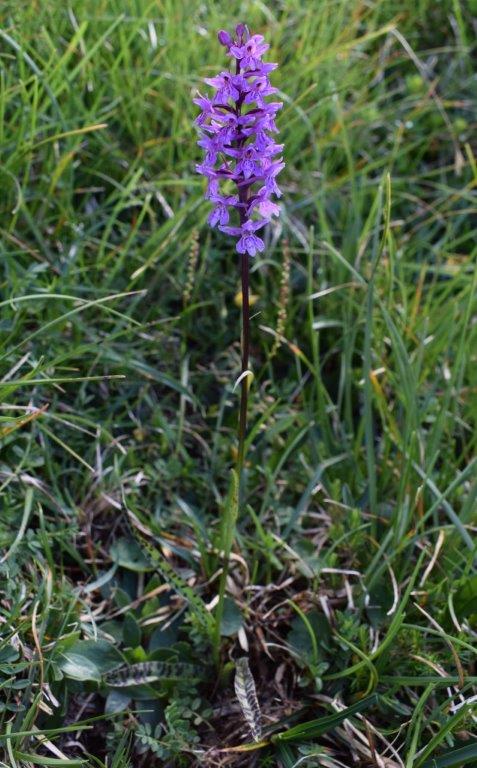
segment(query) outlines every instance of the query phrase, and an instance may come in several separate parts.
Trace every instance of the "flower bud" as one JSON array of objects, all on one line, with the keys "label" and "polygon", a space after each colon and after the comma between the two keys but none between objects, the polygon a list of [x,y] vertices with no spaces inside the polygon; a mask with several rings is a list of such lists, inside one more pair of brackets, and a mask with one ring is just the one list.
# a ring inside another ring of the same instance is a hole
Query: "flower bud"
[{"label": "flower bud", "polygon": [[242,23],[239,23],[236,27],[236,34],[239,39],[243,38],[244,34],[248,33],[248,30],[246,25]]},{"label": "flower bud", "polygon": [[218,33],[218,39],[220,44],[226,47],[230,47],[231,46],[233,42],[232,38],[228,32],[224,30],[220,30]]}]

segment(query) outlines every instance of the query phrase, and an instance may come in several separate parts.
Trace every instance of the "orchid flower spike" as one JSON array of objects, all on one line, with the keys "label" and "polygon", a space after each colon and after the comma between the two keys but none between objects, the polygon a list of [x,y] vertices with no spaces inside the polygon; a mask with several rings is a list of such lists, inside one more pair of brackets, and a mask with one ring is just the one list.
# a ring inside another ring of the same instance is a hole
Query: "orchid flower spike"
[{"label": "orchid flower spike", "polygon": [[[205,152],[204,161],[195,168],[208,179],[207,197],[214,205],[208,220],[210,225],[237,238],[236,249],[239,254],[247,253],[251,256],[264,250],[264,242],[255,232],[265,226],[272,216],[279,214],[279,206],[270,198],[282,196],[275,178],[285,165],[281,156],[283,145],[276,143],[273,135],[278,133],[274,118],[283,105],[280,101],[266,101],[267,97],[277,94],[277,89],[270,84],[269,75],[278,65],[261,61],[269,46],[262,35],[251,35],[245,24],[237,24],[234,38],[224,30],[218,31],[218,41],[226,48],[232,69],[222,71],[217,76],[204,80],[214,91],[211,97],[198,94],[194,101],[202,110],[195,121],[200,133],[199,145]],[[230,224],[230,212],[235,209],[238,214],[237,226]],[[221,188],[228,182],[235,186],[234,194]]]}]

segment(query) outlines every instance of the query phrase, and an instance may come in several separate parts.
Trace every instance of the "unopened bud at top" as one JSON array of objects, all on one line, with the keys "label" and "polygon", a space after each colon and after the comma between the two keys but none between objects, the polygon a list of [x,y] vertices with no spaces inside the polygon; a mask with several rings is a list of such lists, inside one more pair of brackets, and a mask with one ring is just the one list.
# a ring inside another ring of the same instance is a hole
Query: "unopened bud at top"
[{"label": "unopened bud at top", "polygon": [[249,32],[246,25],[242,23],[239,23],[236,27],[236,34],[240,41],[240,39],[242,39],[245,34]]},{"label": "unopened bud at top", "polygon": [[224,30],[220,30],[217,35],[219,40],[220,44],[228,48],[232,45],[233,41],[232,37],[231,36],[228,32]]}]

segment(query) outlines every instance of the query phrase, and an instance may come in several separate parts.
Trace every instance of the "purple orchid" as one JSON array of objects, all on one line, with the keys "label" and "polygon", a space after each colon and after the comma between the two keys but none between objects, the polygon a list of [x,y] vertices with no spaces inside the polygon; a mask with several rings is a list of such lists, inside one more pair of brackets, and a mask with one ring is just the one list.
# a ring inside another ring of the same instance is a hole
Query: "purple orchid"
[{"label": "purple orchid", "polygon": [[240,86],[242,85],[240,76],[234,76],[229,72],[223,72],[219,75],[212,78],[205,78],[205,83],[216,89],[216,94],[214,98],[214,103],[227,103],[229,98],[236,102],[240,95]]},{"label": "purple orchid", "polygon": [[267,219],[255,220],[247,219],[240,227],[220,226],[221,231],[233,235],[240,236],[236,246],[237,252],[241,254],[247,253],[252,256],[264,250],[264,244],[262,240],[254,234],[256,230],[262,227],[267,223]]},{"label": "purple orchid", "polygon": [[234,44],[230,47],[229,51],[232,56],[240,62],[242,69],[252,69],[256,67],[260,68],[261,56],[268,50],[269,45],[263,42],[264,40],[263,35],[253,35],[247,39],[243,45]]},{"label": "purple orchid", "polygon": [[[238,253],[252,256],[264,250],[263,240],[254,233],[279,213],[279,206],[269,198],[282,195],[274,179],[284,166],[282,158],[277,158],[284,146],[275,142],[271,134],[278,133],[274,117],[283,104],[277,101],[267,103],[266,97],[277,93],[277,89],[271,86],[268,75],[276,68],[276,64],[262,61],[262,57],[269,47],[262,35],[250,35],[244,23],[236,26],[235,40],[224,30],[219,31],[218,38],[235,65],[234,71],[225,71],[204,81],[216,91],[211,99],[198,94],[194,101],[202,110],[196,121],[202,135],[198,143],[205,152],[205,159],[195,170],[208,178],[207,198],[215,205],[208,219],[210,225],[226,233],[237,237],[236,249]],[[237,194],[222,193],[219,186],[224,182],[235,184]],[[237,210],[240,226],[229,226],[229,208]]]},{"label": "purple orchid", "polygon": [[213,194],[209,193],[208,197],[215,206],[209,215],[208,220],[210,226],[215,227],[217,224],[224,225],[228,224],[229,218],[229,214],[228,207],[237,205],[239,201],[237,196],[223,196],[219,194]]}]

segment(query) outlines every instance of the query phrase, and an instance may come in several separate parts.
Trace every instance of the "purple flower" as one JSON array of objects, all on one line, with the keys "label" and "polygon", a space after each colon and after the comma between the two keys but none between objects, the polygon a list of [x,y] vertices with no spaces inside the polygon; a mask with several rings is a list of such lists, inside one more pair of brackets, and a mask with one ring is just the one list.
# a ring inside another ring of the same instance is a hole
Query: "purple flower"
[{"label": "purple flower", "polygon": [[269,82],[267,77],[260,76],[251,84],[250,89],[246,95],[244,101],[247,104],[252,103],[254,100],[261,108],[265,107],[264,97],[276,93],[278,89],[270,86]]},{"label": "purple flower", "polygon": [[[262,57],[269,47],[262,35],[251,35],[244,24],[238,24],[235,31],[235,38],[222,29],[218,34],[219,42],[225,47],[234,64],[232,71],[222,71],[216,76],[204,81],[215,90],[211,99],[198,94],[194,101],[202,110],[196,121],[201,134],[198,144],[205,151],[204,161],[195,167],[208,181],[207,197],[214,205],[208,220],[210,225],[237,238],[236,247],[238,253],[252,256],[264,250],[264,241],[254,233],[273,217],[279,215],[279,206],[270,199],[281,194],[275,179],[284,166],[281,156],[283,145],[276,143],[272,137],[277,131],[275,117],[282,105],[280,101],[266,102],[267,97],[277,94],[277,89],[270,84],[269,75],[276,67],[274,63],[262,61]],[[229,194],[229,189],[220,190],[225,182],[234,184],[237,194]],[[229,224],[231,210],[235,210],[239,223],[236,227]]]},{"label": "purple flower", "polygon": [[218,155],[222,150],[222,143],[218,136],[214,136],[210,137],[204,134],[203,138],[198,141],[198,145],[206,150],[205,160],[207,164],[212,165],[216,163]]},{"label": "purple flower", "polygon": [[259,196],[253,200],[249,207],[250,212],[255,208],[256,208],[260,215],[264,217],[265,219],[269,219],[280,214],[280,209],[278,205],[270,200],[265,196]]},{"label": "purple flower", "polygon": [[229,218],[229,214],[228,207],[238,205],[238,197],[233,195],[229,196],[224,196],[212,193],[207,196],[215,205],[208,218],[208,222],[212,227],[216,227],[218,224],[222,226],[228,224]]},{"label": "purple flower", "polygon": [[246,72],[248,77],[262,75],[267,75],[278,67],[277,63],[268,62],[264,62],[260,61],[258,70]]},{"label": "purple flower", "polygon": [[229,98],[235,101],[237,101],[240,95],[240,92],[234,82],[237,79],[229,72],[222,72],[221,74],[213,78],[206,78],[204,82],[213,87],[217,92],[214,98],[214,102],[221,102],[226,103]]},{"label": "purple flower", "polygon": [[253,145],[247,145],[240,149],[226,148],[225,153],[237,158],[235,169],[235,173],[239,175],[243,175],[244,180],[249,180],[250,177],[259,175],[261,171],[261,165],[260,161],[261,155]]},{"label": "purple flower", "polygon": [[210,179],[214,179],[217,177],[217,173],[212,166],[205,162],[201,164],[196,164],[196,171],[200,174],[205,176]]},{"label": "purple flower", "polygon": [[196,98],[193,100],[196,105],[200,106],[201,112],[195,121],[197,125],[202,126],[208,119],[214,115],[214,104],[208,99],[198,94]]},{"label": "purple flower", "polygon": [[232,45],[229,50],[231,55],[240,61],[241,70],[249,70],[259,66],[261,57],[268,49],[269,45],[263,42],[264,40],[263,35],[254,35],[247,40],[244,45]]},{"label": "purple flower", "polygon": [[251,256],[255,256],[257,252],[263,252],[264,248],[264,243],[254,232],[266,224],[267,220],[248,220],[240,227],[221,226],[220,228],[223,232],[234,235],[241,235],[237,243],[236,249],[239,254],[247,253]]}]

